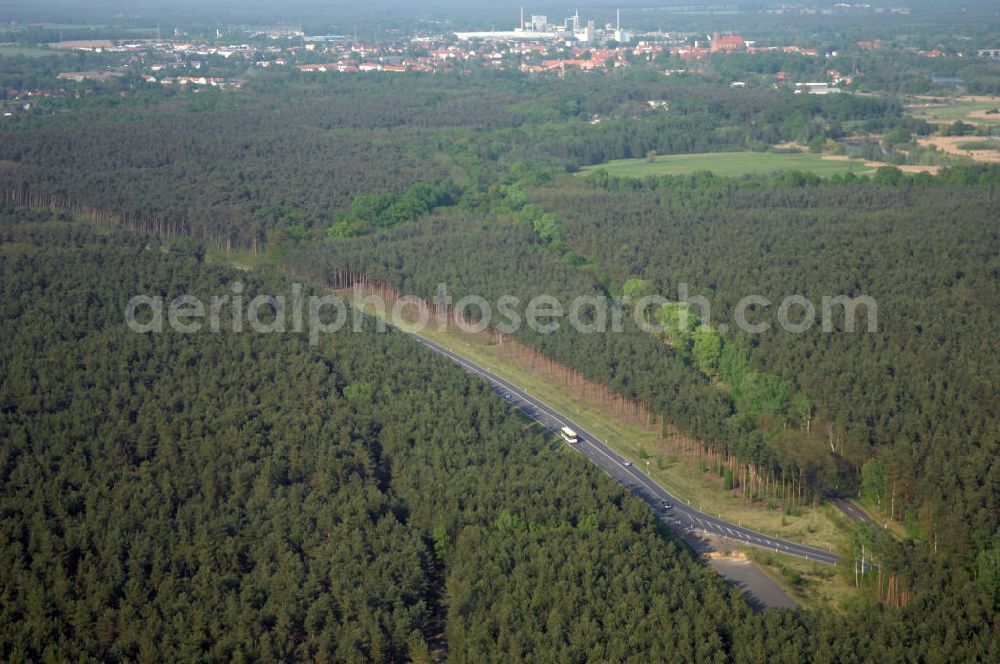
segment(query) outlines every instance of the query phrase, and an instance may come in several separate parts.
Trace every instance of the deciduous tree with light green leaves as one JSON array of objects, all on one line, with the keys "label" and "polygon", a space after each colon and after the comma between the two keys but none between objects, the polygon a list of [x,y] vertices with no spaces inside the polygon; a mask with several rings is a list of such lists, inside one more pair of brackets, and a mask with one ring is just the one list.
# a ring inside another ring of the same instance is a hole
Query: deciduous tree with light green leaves
[{"label": "deciduous tree with light green leaves", "polygon": [[637,277],[629,278],[623,285],[622,290],[623,296],[633,303],[642,298],[655,295],[655,288],[653,284],[650,280]]},{"label": "deciduous tree with light green leaves", "polygon": [[699,369],[708,375],[715,375],[719,372],[723,341],[721,335],[713,328],[707,325],[701,325],[693,331],[693,345],[692,352]]}]

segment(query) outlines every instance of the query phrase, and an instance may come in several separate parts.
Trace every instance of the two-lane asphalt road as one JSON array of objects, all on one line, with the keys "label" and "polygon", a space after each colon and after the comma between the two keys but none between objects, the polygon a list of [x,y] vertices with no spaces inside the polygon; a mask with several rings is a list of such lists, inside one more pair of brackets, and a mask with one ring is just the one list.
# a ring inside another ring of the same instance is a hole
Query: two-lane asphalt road
[{"label": "two-lane asphalt road", "polygon": [[869,523],[875,523],[875,520],[871,518],[868,514],[849,501],[839,497],[831,498],[831,503],[846,516],[853,521],[857,521]]},{"label": "two-lane asphalt road", "polygon": [[577,432],[579,442],[572,446],[606,471],[609,475],[645,500],[659,517],[675,528],[697,535],[713,536],[760,548],[836,565],[839,557],[830,552],[770,536],[728,522],[700,511],[677,499],[647,475],[609,448],[599,439],[542,402],[515,385],[479,366],[460,355],[422,337],[410,334],[417,342],[459,364],[470,373],[488,380],[496,391],[513,405],[554,432],[566,425]]}]

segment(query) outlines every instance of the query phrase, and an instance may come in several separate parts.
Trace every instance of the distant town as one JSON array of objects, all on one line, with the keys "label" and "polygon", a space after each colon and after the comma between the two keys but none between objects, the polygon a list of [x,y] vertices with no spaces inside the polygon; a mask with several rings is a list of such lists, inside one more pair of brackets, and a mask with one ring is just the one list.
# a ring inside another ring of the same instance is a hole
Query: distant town
[{"label": "distant town", "polygon": [[[569,71],[606,72],[625,67],[657,68],[665,75],[698,75],[710,70],[705,61],[718,54],[782,53],[811,58],[835,58],[839,52],[794,44],[764,44],[747,35],[719,32],[708,35],[660,30],[643,32],[625,27],[619,11],[614,22],[600,25],[578,13],[554,21],[545,15],[526,14],[523,8],[510,29],[449,32],[423,30],[375,43],[344,34],[315,35],[287,27],[219,29],[213,38],[193,37],[176,27],[170,36],[152,39],[62,41],[38,45],[39,50],[99,54],[101,66],[88,69],[59,71],[53,85],[3,89],[0,95],[5,118],[31,108],[32,99],[75,96],[101,85],[119,85],[122,96],[144,84],[197,90],[205,88],[239,88],[255,70],[282,69],[312,75],[359,73],[452,72],[478,68],[562,75]],[[829,67],[819,80],[800,80],[785,71],[770,72],[765,82],[775,87],[787,86],[798,93],[827,94],[850,90],[856,74]],[[887,47],[879,38],[849,45],[854,52],[876,51]],[[909,50],[920,56],[935,57],[945,55],[938,50]],[[987,50],[968,55],[995,59],[1000,52]],[[732,87],[747,87],[747,80],[732,79]]]}]

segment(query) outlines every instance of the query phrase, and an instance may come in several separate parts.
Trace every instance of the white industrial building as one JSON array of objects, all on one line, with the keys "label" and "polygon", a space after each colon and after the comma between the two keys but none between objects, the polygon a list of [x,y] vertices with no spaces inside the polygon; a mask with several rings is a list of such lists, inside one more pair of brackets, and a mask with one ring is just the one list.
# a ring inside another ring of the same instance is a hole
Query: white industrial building
[{"label": "white industrial building", "polygon": [[802,94],[802,93],[819,95],[834,94],[843,92],[840,88],[833,86],[826,82],[803,82],[795,84],[795,94]]},{"label": "white industrial building", "polygon": [[456,37],[461,41],[478,40],[496,41],[533,40],[558,40],[588,45],[613,39],[620,43],[628,43],[630,36],[626,31],[620,29],[620,11],[617,24],[614,28],[609,24],[603,29],[596,28],[594,20],[589,20],[584,23],[577,12],[572,16],[566,18],[561,26],[549,25],[547,15],[531,15],[530,21],[525,21],[524,10],[522,6],[520,25],[513,30],[499,30],[467,32],[455,32]]}]

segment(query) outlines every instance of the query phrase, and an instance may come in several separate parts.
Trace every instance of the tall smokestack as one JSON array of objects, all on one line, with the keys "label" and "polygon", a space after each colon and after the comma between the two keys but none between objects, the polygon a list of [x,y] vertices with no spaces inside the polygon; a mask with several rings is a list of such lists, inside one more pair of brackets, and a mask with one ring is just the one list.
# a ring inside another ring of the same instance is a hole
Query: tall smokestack
[{"label": "tall smokestack", "polygon": [[523,5],[521,5],[520,12],[520,28],[523,30],[525,26],[524,13],[524,9]]},{"label": "tall smokestack", "polygon": [[620,32],[620,9],[617,10],[616,23],[616,30]]}]

